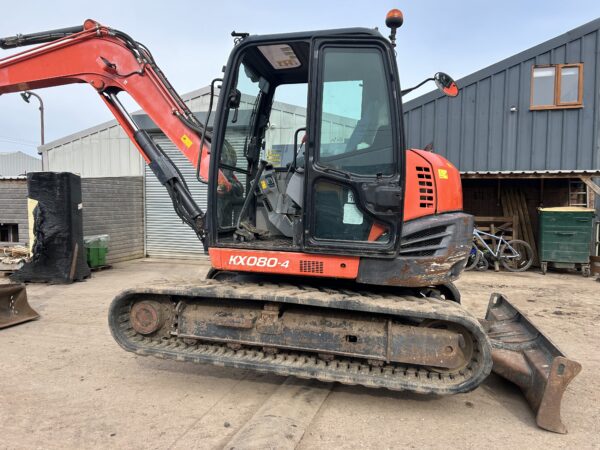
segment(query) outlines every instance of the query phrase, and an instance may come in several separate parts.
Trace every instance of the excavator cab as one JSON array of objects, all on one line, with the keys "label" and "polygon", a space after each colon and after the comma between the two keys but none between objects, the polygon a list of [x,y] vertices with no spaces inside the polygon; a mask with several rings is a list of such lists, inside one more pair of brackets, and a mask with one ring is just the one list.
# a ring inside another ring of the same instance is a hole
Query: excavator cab
[{"label": "excavator cab", "polygon": [[350,29],[324,32],[245,37],[236,45],[227,65],[212,139],[213,171],[221,170],[229,182],[227,188],[215,178],[211,180],[212,210],[211,247],[240,247],[363,255],[374,254],[391,257],[397,254],[403,214],[404,148],[397,73],[393,48],[377,31],[365,29]]}]

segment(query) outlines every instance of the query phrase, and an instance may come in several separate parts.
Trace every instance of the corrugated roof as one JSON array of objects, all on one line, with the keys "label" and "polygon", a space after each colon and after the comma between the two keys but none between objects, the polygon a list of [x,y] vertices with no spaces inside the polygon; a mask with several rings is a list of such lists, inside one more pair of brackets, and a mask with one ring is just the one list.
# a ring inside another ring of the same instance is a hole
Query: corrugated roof
[{"label": "corrugated roof", "polygon": [[[117,121],[113,119],[85,129],[52,141],[38,147],[38,151],[47,151],[64,144],[98,132],[118,125]],[[181,97],[185,102],[190,101],[198,97],[201,97],[210,93],[210,86],[206,86],[181,95]],[[137,110],[130,113],[133,115],[143,114],[143,110]]]},{"label": "corrugated roof", "polygon": [[596,177],[600,176],[600,170],[520,170],[522,171],[516,170],[512,171],[465,171],[460,173],[463,178],[505,178],[516,177],[516,178],[529,176],[536,177],[534,176],[543,177],[559,177],[564,178],[570,176],[574,177],[585,176],[589,176]]},{"label": "corrugated roof", "polygon": [[25,176],[0,176],[0,181],[11,180],[27,180],[27,177]]}]

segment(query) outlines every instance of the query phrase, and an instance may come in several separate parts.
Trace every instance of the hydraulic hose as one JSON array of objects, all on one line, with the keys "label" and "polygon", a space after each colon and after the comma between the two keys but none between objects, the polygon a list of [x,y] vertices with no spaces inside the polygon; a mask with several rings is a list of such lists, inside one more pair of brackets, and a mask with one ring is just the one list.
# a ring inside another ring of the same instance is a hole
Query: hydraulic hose
[{"label": "hydraulic hose", "polygon": [[84,27],[82,25],[78,26],[64,28],[28,34],[20,34],[3,38],[0,38],[0,48],[5,49],[9,49],[24,46],[45,43],[54,41],[65,37],[74,34],[84,31]]}]

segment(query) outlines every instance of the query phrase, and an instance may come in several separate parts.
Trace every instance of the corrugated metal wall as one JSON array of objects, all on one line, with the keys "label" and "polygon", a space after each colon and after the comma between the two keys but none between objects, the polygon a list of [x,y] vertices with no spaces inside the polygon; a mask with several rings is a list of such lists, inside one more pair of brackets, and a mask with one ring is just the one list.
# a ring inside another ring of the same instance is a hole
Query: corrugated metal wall
[{"label": "corrugated metal wall", "polygon": [[44,153],[45,161],[45,167],[50,171],[66,171],[78,174],[83,178],[96,177],[143,176],[143,160],[135,147],[120,126],[113,121],[90,130],[86,130],[86,134],[78,136],[55,145]]},{"label": "corrugated metal wall", "polygon": [[[406,103],[404,107],[408,147],[422,148],[432,142],[436,152],[445,156],[462,171],[493,170],[600,169],[600,31],[600,18],[585,25],[457,81],[462,91],[457,98],[449,98],[433,92]],[[584,75],[583,108],[529,111],[531,70],[533,65],[576,63],[584,62]]]},{"label": "corrugated metal wall", "polygon": [[274,101],[269,122],[270,125],[265,136],[265,141],[267,145],[267,150],[270,150],[269,146],[285,144],[293,144],[294,133],[299,128],[306,127],[306,108],[298,107]]},{"label": "corrugated metal wall", "polygon": [[42,169],[42,162],[40,158],[29,155],[19,151],[13,152],[4,152],[0,153],[0,176],[18,176],[27,174],[28,172],[41,171]]},{"label": "corrugated metal wall", "polygon": [[[265,139],[268,151],[270,145],[293,145],[295,131],[299,128],[306,127],[306,108],[274,101],[269,122],[270,125],[266,133]],[[340,134],[340,127],[349,135],[353,131],[356,125],[356,121],[341,116],[325,113],[322,119],[327,123],[323,128],[322,132],[324,135],[331,134],[336,136]]]},{"label": "corrugated metal wall", "polygon": [[[117,122],[113,120],[49,143],[41,147],[46,170],[53,171],[67,171],[78,174],[84,178],[97,177],[144,176],[144,162],[138,151]],[[184,100],[193,111],[203,111],[207,109],[209,88],[203,88],[183,96]]]},{"label": "corrugated metal wall", "polygon": [[109,252],[107,256],[107,264],[144,257],[144,230],[143,177],[112,177],[108,178],[82,178],[83,220],[84,236],[103,234],[109,234]]},{"label": "corrugated metal wall", "polygon": [[13,179],[0,179],[0,223],[16,223],[18,226],[19,242],[26,244],[28,241],[28,227],[27,204],[27,184],[26,179],[17,180]]},{"label": "corrugated metal wall", "polygon": [[[111,121],[50,143],[42,147],[46,170],[55,171],[68,171],[78,174],[84,178],[118,176],[142,176],[144,172],[144,162],[139,153],[116,121]],[[293,144],[293,135],[296,129],[306,126],[306,108],[279,102],[274,102],[270,121],[271,125],[266,134],[267,145]],[[209,88],[204,88],[182,96],[182,97],[191,110],[200,115],[203,121],[209,102]],[[331,123],[331,127],[341,126],[350,129],[354,126],[345,118],[329,114],[325,117]],[[247,95],[242,95],[241,110],[252,111],[254,99]],[[152,127],[153,123],[148,118],[140,119],[143,114],[133,116],[146,126]],[[214,100],[213,109],[217,107],[217,95]]]}]

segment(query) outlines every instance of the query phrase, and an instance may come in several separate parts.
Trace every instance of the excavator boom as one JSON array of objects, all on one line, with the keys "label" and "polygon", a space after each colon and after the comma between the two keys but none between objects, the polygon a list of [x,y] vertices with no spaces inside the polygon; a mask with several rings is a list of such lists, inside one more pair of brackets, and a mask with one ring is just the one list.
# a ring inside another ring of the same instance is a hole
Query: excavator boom
[{"label": "excavator boom", "polygon": [[92,20],[86,20],[83,26],[0,39],[0,47],[5,49],[40,43],[44,44],[16,54],[0,59],[0,95],[9,93],[76,83],[88,83],[95,89],[161,182],[168,189],[176,210],[182,219],[192,227],[200,237],[204,237],[204,214],[194,201],[179,171],[144,131],[140,129],[118,99],[118,94],[123,91],[127,92],[198,170],[199,178],[204,182],[208,181],[210,146],[210,136],[203,125],[198,121],[161,72],[148,49],[124,33],[103,26]]}]

